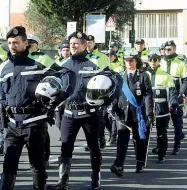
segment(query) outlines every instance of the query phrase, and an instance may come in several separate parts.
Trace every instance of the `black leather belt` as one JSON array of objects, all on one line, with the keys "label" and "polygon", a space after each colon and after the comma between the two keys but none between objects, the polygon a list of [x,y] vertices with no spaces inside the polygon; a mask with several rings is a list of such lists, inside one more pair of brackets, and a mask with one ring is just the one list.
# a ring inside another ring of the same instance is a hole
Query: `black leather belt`
[{"label": "black leather belt", "polygon": [[41,112],[41,110],[37,108],[31,107],[8,107],[8,108],[7,112],[11,112],[13,114],[30,114],[37,113]]}]

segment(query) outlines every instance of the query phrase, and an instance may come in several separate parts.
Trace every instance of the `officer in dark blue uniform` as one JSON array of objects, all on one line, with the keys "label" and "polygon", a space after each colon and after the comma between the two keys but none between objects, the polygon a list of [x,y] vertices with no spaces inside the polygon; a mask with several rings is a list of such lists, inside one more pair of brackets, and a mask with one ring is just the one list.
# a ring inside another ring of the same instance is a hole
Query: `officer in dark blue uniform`
[{"label": "officer in dark blue uniform", "polygon": [[[5,154],[3,166],[3,173],[2,173],[0,190],[13,190],[17,173],[19,160],[24,144],[26,144],[28,151],[29,159],[33,175],[33,188],[36,190],[44,190],[47,176],[44,165],[45,161],[44,159],[45,143],[47,131],[47,121],[49,120],[46,107],[42,103],[38,101],[35,95],[35,91],[36,87],[45,76],[51,75],[58,76],[63,81],[62,87],[59,91],[55,92],[52,106],[54,107],[67,98],[73,91],[76,78],[73,72],[65,68],[63,68],[57,72],[53,72],[49,69],[44,69],[45,67],[38,62],[28,57],[29,52],[27,48],[28,44],[25,28],[21,26],[18,26],[11,29],[7,34],[8,45],[10,50],[8,53],[8,60],[2,63],[0,67],[0,97],[1,115],[4,114],[4,117],[1,117],[1,122],[3,120],[5,141]],[[68,83],[71,77],[71,84]]]},{"label": "officer in dark blue uniform", "polygon": [[101,158],[101,154],[100,149],[98,144],[99,126],[99,121],[97,112],[97,108],[90,106],[86,101],[86,94],[87,84],[91,77],[90,74],[80,74],[80,72],[85,73],[93,72],[97,69],[97,65],[92,62],[86,57],[87,55],[86,46],[87,48],[87,35],[80,32],[76,32],[71,35],[68,38],[70,42],[70,50],[72,55],[69,59],[63,66],[68,68],[75,72],[77,76],[77,80],[76,87],[73,94],[67,100],[65,104],[64,114],[62,118],[61,127],[61,139],[62,143],[61,150],[61,161],[59,171],[60,178],[57,185],[47,187],[48,190],[56,190],[60,189],[67,190],[72,158],[72,154],[77,134],[81,127],[83,128],[86,138],[87,142],[90,152],[92,173],[91,178],[92,180],[90,189],[100,189],[100,174]]},{"label": "officer in dark blue uniform", "polygon": [[[132,129],[134,147],[136,156],[136,173],[142,172],[144,167],[146,158],[147,138],[149,131],[149,126],[153,123],[154,119],[153,114],[153,97],[151,83],[148,74],[137,69],[136,66],[140,59],[138,53],[132,52],[125,56],[125,63],[127,70],[123,74],[124,83],[129,88],[124,89],[122,94],[119,99],[118,104],[113,108],[118,116],[120,121],[121,121],[118,126],[117,152],[116,158],[113,165],[111,167],[111,172],[119,176],[123,176],[123,166],[126,155],[127,154],[128,144],[130,137],[130,132]],[[136,108],[132,103],[132,101],[130,101],[133,96],[136,101],[138,106]]]}]

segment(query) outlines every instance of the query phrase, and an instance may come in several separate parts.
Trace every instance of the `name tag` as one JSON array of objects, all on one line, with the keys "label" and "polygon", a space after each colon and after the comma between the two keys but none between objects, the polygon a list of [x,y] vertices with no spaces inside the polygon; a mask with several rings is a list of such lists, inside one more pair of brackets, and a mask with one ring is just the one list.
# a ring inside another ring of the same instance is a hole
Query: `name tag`
[{"label": "name tag", "polygon": [[83,67],[83,70],[91,71],[95,69],[92,67]]},{"label": "name tag", "polygon": [[141,90],[136,90],[136,95],[140,96],[141,94]]},{"label": "name tag", "polygon": [[160,95],[160,90],[156,90],[156,95]]},{"label": "name tag", "polygon": [[38,66],[36,65],[32,66],[27,66],[26,65],[25,70],[30,70],[38,68]]}]

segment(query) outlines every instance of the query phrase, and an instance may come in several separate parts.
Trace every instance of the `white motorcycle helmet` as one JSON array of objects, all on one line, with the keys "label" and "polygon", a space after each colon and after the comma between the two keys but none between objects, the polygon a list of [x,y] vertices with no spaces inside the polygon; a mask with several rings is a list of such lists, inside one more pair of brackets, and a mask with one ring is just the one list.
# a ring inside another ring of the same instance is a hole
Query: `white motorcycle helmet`
[{"label": "white motorcycle helmet", "polygon": [[87,85],[86,100],[89,105],[94,106],[100,106],[104,104],[105,100],[104,101],[104,96],[108,96],[109,98],[111,90],[110,89],[112,86],[112,82],[110,78],[106,76],[102,75],[98,75],[93,77],[89,80],[89,81]]},{"label": "white motorcycle helmet", "polygon": [[51,95],[62,88],[62,81],[61,79],[54,76],[48,76],[44,78],[37,86],[35,91],[35,95],[44,105],[49,104],[52,99],[53,101],[53,97],[51,97]]}]

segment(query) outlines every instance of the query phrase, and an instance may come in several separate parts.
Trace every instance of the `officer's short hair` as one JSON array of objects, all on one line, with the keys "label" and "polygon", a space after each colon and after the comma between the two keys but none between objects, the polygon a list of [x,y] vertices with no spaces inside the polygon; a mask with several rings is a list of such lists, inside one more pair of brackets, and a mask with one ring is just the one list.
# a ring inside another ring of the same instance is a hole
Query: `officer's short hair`
[{"label": "officer's short hair", "polygon": [[21,36],[24,41],[27,40],[26,29],[22,26],[15,26],[17,27],[13,27],[7,34],[6,37],[7,41],[9,38],[14,38],[18,36]]}]

